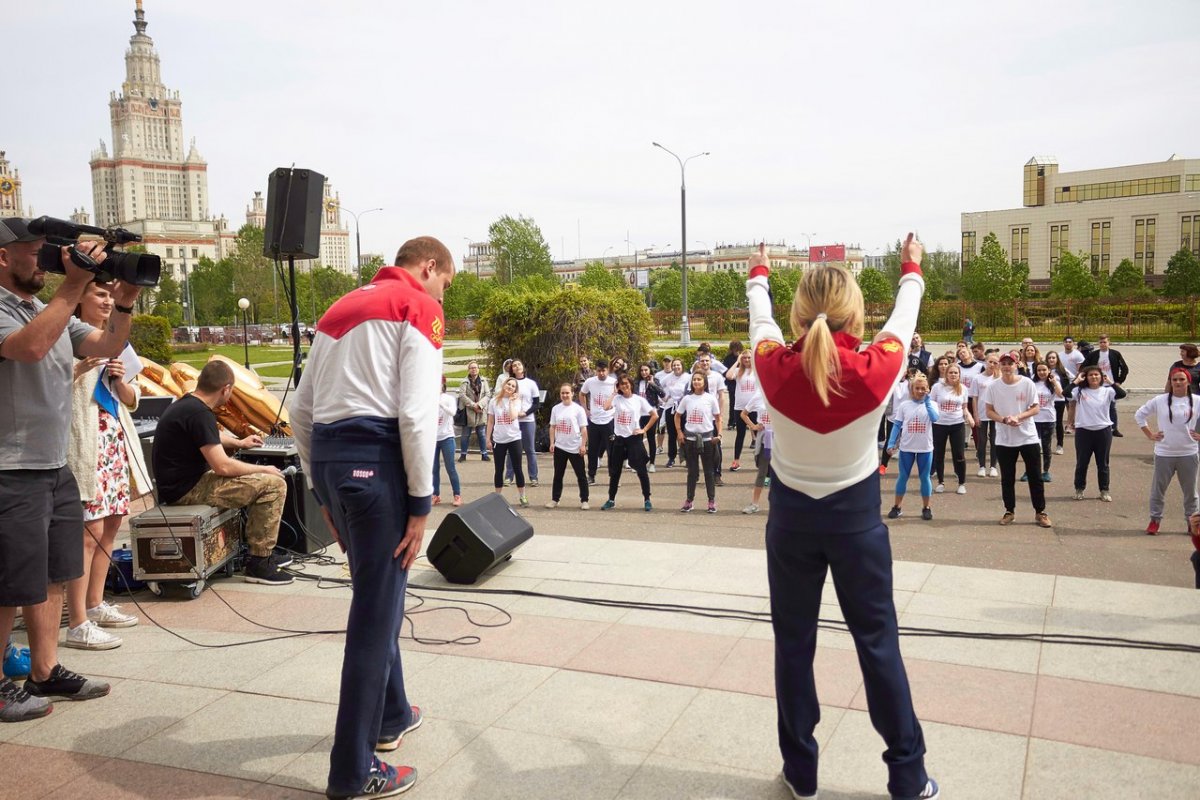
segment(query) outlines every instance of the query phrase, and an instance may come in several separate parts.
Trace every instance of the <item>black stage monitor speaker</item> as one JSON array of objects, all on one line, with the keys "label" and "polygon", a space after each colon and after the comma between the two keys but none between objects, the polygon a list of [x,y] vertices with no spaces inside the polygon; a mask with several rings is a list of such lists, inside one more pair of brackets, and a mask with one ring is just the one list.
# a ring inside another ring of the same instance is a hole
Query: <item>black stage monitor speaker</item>
[{"label": "black stage monitor speaker", "polygon": [[324,193],[324,175],[311,170],[282,167],[271,172],[268,181],[268,192],[264,238],[264,256],[270,258],[291,256],[297,259],[317,259],[320,254],[320,234]]},{"label": "black stage monitor speaker", "polygon": [[533,529],[529,522],[517,514],[499,494],[489,493],[483,497],[452,512],[442,521],[427,548],[428,559],[447,581],[458,584],[472,584],[485,572],[501,561],[509,559],[514,551],[533,536]]},{"label": "black stage monitor speaker", "polygon": [[[303,471],[284,476],[287,483],[287,494],[278,537],[279,545],[300,553],[314,553],[325,547],[332,545],[334,541],[315,495],[309,487]],[[333,555],[341,555],[335,548]]]}]

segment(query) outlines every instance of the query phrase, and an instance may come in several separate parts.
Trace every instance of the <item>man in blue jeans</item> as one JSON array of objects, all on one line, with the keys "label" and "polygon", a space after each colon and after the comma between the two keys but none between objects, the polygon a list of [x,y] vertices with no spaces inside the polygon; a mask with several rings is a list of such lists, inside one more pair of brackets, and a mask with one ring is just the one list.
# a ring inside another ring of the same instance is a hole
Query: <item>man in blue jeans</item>
[{"label": "man in blue jeans", "polygon": [[430,236],[406,241],[397,254],[395,266],[382,268],[371,283],[340,298],[319,321],[308,365],[290,411],[300,460],[312,483],[331,531],[348,557],[353,593],[347,626],[339,704],[326,793],[328,798],[390,797],[414,786],[417,772],[411,767],[393,767],[374,756],[375,751],[395,751],[404,735],[421,724],[420,708],[408,704],[398,644],[409,567],[420,552],[432,494],[432,465],[438,417],[438,393],[429,389],[441,379],[444,327],[441,300],[456,270],[448,248]]}]

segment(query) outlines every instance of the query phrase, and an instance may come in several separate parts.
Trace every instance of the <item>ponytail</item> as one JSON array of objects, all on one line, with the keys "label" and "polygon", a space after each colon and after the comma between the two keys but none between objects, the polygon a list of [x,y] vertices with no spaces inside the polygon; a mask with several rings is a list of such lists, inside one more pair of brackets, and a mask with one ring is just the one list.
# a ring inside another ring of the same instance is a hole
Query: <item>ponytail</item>
[{"label": "ponytail", "polygon": [[801,359],[804,371],[823,405],[830,406],[829,393],[832,384],[835,392],[840,394],[840,389],[841,367],[835,343],[827,321],[822,314],[809,327],[804,339]]},{"label": "ponytail", "polygon": [[805,270],[796,289],[790,314],[790,321],[793,333],[798,340],[802,337],[801,362],[805,374],[823,405],[830,406],[830,391],[840,395],[841,363],[833,333],[839,331],[861,340],[864,321],[864,305],[861,290],[850,272],[839,267],[821,266]]}]

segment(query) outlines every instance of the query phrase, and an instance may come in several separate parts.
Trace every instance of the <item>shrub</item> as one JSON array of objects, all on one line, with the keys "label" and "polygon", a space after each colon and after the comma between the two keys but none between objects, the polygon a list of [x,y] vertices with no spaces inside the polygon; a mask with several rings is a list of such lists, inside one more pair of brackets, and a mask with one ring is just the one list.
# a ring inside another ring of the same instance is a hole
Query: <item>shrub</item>
[{"label": "shrub", "polygon": [[151,315],[139,315],[134,317],[131,324],[130,341],[136,352],[160,364],[169,364],[173,358],[171,342],[171,328],[168,320],[164,317]]}]

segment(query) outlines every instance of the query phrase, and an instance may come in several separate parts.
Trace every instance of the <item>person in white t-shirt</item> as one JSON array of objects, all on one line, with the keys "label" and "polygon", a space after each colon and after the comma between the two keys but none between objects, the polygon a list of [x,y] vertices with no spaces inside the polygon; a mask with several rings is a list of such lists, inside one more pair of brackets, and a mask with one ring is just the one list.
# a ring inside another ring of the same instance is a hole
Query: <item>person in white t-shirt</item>
[{"label": "person in white t-shirt", "polygon": [[613,413],[608,403],[616,391],[616,377],[609,375],[609,362],[604,359],[598,359],[595,364],[596,374],[584,382],[580,392],[580,399],[588,418],[588,440],[590,445],[587,456],[587,471],[589,484],[594,484],[599,458],[608,452],[613,432]]},{"label": "person in white t-shirt", "polygon": [[[1069,382],[1064,386],[1072,386],[1087,356],[1076,345],[1075,341],[1072,337],[1068,336],[1063,338],[1063,351],[1060,356],[1064,370],[1068,373]],[[1073,397],[1069,397],[1066,412],[1065,433],[1070,434],[1074,433],[1074,414],[1075,406]]]},{"label": "person in white t-shirt", "polygon": [[906,367],[904,374],[900,377],[892,391],[890,399],[890,411],[887,417],[884,444],[881,455],[881,463],[879,469],[879,475],[885,475],[892,455],[890,450],[886,443],[891,439],[891,434],[900,422],[899,412],[901,405],[911,397],[909,385],[912,378],[919,374],[924,375],[922,369],[918,366],[910,364]]},{"label": "person in white t-shirt", "polygon": [[[986,416],[983,406],[983,396],[988,386],[994,381],[1000,379],[999,358],[998,353],[987,353],[984,359],[985,369],[973,379],[969,394],[974,401],[973,415],[976,423],[975,435],[976,456],[978,464],[977,477],[985,477],[989,475],[989,465],[991,477],[999,477],[996,447],[996,424]],[[991,447],[990,458],[988,452],[989,443]]]},{"label": "person in white t-shirt", "polygon": [[[535,448],[536,414],[540,406],[541,391],[536,381],[528,376],[523,361],[514,358],[510,366],[513,376],[517,381],[521,407],[519,422],[522,440],[522,448],[527,464],[529,485],[534,487],[538,485],[539,474]],[[510,466],[505,473],[506,481],[512,481],[513,471]]]},{"label": "person in white t-shirt", "polygon": [[1071,388],[1071,379],[1063,363],[1060,354],[1056,351],[1050,350],[1045,353],[1045,362],[1055,380],[1063,392],[1055,396],[1055,429],[1056,444],[1055,455],[1062,455],[1064,439],[1067,402]]},{"label": "person in white t-shirt", "polygon": [[929,389],[929,379],[922,373],[917,373],[908,383],[909,397],[901,402],[896,414],[898,421],[891,433],[886,448],[891,452],[899,452],[899,461],[893,506],[887,515],[890,520],[902,516],[902,505],[907,489],[907,482],[915,464],[917,468],[922,500],[922,518],[929,521],[933,518],[930,504],[933,491],[931,476],[933,441],[933,424],[939,419],[939,413],[930,396]]},{"label": "person in white t-shirt", "polygon": [[497,494],[502,493],[504,484],[503,478],[506,461],[512,463],[521,506],[526,508],[529,504],[525,491],[525,477],[521,459],[522,442],[519,421],[521,410],[521,402],[516,378],[510,376],[500,384],[495,395],[488,405],[487,436],[490,447],[494,455],[494,487]]},{"label": "person in white t-shirt", "polygon": [[664,400],[662,413],[666,420],[667,455],[668,459],[665,466],[669,468],[675,466],[677,455],[677,431],[675,409],[679,401],[688,390],[691,378],[689,374],[684,372],[682,359],[675,358],[670,362],[670,371],[661,383],[664,393]]},{"label": "person in white t-shirt", "polygon": [[546,503],[546,508],[555,508],[561,498],[566,465],[570,463],[578,480],[580,497],[580,508],[586,511],[589,507],[589,486],[586,476],[584,461],[588,448],[588,427],[587,418],[581,406],[573,401],[573,391],[570,384],[564,382],[559,389],[560,403],[552,408],[549,423],[550,450],[553,460],[552,499]]},{"label": "person in white t-shirt", "polygon": [[[644,443],[645,434],[654,429],[658,414],[643,397],[633,393],[633,385],[629,374],[622,374],[617,380],[617,394],[610,397],[606,405],[613,414],[613,432],[609,460],[609,487],[607,500],[601,507],[601,511],[615,508],[615,501],[623,468],[627,460],[638,476],[644,499],[644,510],[648,512],[652,510],[650,481],[647,470],[647,456]],[[643,425],[638,424],[643,418],[649,420]]]},{"label": "person in white t-shirt", "polygon": [[720,408],[715,396],[708,388],[708,381],[702,372],[695,372],[690,377],[690,391],[677,402],[675,406],[677,438],[687,465],[687,488],[686,499],[679,511],[686,513],[692,511],[696,486],[702,464],[709,512],[716,513],[715,489],[715,441],[720,439]]},{"label": "person in white t-shirt", "polygon": [[768,484],[771,453],[773,445],[773,429],[769,410],[766,405],[765,398],[761,392],[757,392],[753,398],[741,413],[743,420],[748,427],[757,434],[755,448],[757,472],[750,504],[741,511],[745,514],[754,514],[760,510],[759,504],[762,492]]},{"label": "person in white t-shirt", "polygon": [[[743,350],[740,354],[737,362],[727,373],[727,378],[734,383],[735,388],[732,400],[733,408],[730,413],[735,419],[736,431],[733,460],[730,467],[731,472],[740,470],[740,460],[747,429],[747,424],[741,412],[745,410],[758,393],[758,380],[753,368],[750,350]],[[751,420],[757,422],[757,412],[748,415]]]},{"label": "person in white t-shirt", "polygon": [[[1192,393],[1192,373],[1185,367],[1175,367],[1169,374],[1169,392],[1151,398],[1135,414],[1135,421],[1147,437],[1154,442],[1154,474],[1152,479],[1149,505],[1150,521],[1145,533],[1155,536],[1159,531],[1164,509],[1164,496],[1173,476],[1178,479],[1183,495],[1185,519],[1189,521],[1189,533],[1194,533],[1189,520],[1200,511],[1200,500],[1197,495],[1197,477],[1200,464],[1200,434],[1195,430],[1200,417],[1200,398]],[[1158,430],[1153,432],[1149,423],[1153,415]]]},{"label": "person in white t-shirt", "polygon": [[441,382],[441,391],[438,407],[438,425],[436,437],[436,446],[433,463],[433,490],[432,505],[440,504],[440,471],[439,460],[443,461],[450,480],[453,493],[453,506],[462,506],[461,485],[455,462],[455,439],[454,418],[458,405],[457,394],[448,393],[446,389],[446,378],[443,374]]},{"label": "person in white t-shirt", "polygon": [[1097,468],[1097,478],[1100,492],[1099,499],[1104,502],[1111,502],[1109,461],[1114,427],[1109,408],[1117,400],[1125,397],[1126,393],[1120,385],[1112,383],[1099,364],[1092,364],[1083,367],[1077,375],[1072,393],[1075,406],[1075,436],[1076,466],[1074,478],[1075,500],[1083,500],[1089,465],[1094,458]]},{"label": "person in white t-shirt", "polygon": [[[1054,432],[1057,400],[1063,396],[1063,390],[1057,376],[1044,361],[1034,365],[1034,382],[1039,404],[1039,411],[1034,420],[1040,443],[1042,462],[1042,479],[1044,483],[1051,482],[1052,443]],[[1021,481],[1027,480],[1027,475],[1023,475]]]},{"label": "person in white t-shirt", "polygon": [[966,494],[966,460],[965,449],[966,429],[974,427],[974,420],[968,406],[969,391],[961,379],[961,366],[952,363],[947,367],[944,381],[933,388],[930,394],[939,415],[933,427],[933,466],[937,481],[935,493],[944,492],[944,461],[947,441],[950,443],[954,470],[958,483],[957,494]]},{"label": "person in white t-shirt", "polygon": [[[698,371],[705,375],[708,382],[708,390],[716,397],[719,407],[728,408],[727,398],[728,392],[724,378],[716,371],[721,362],[715,361],[710,354],[700,357],[694,371]],[[720,437],[715,437],[714,452],[714,473],[717,486],[723,486],[722,469],[723,458]]]},{"label": "person in white t-shirt", "polygon": [[1001,376],[987,385],[983,395],[983,406],[986,414],[996,425],[995,452],[1000,465],[1002,494],[1005,510],[1000,525],[1011,525],[1015,518],[1015,502],[1016,462],[1019,456],[1023,461],[1026,469],[1031,500],[1035,513],[1035,523],[1041,527],[1050,528],[1052,523],[1046,511],[1044,487],[1039,470],[1040,444],[1033,419],[1040,410],[1035,387],[1029,378],[1019,375],[1017,371],[1022,356],[1015,351],[1002,354],[999,358]]}]

